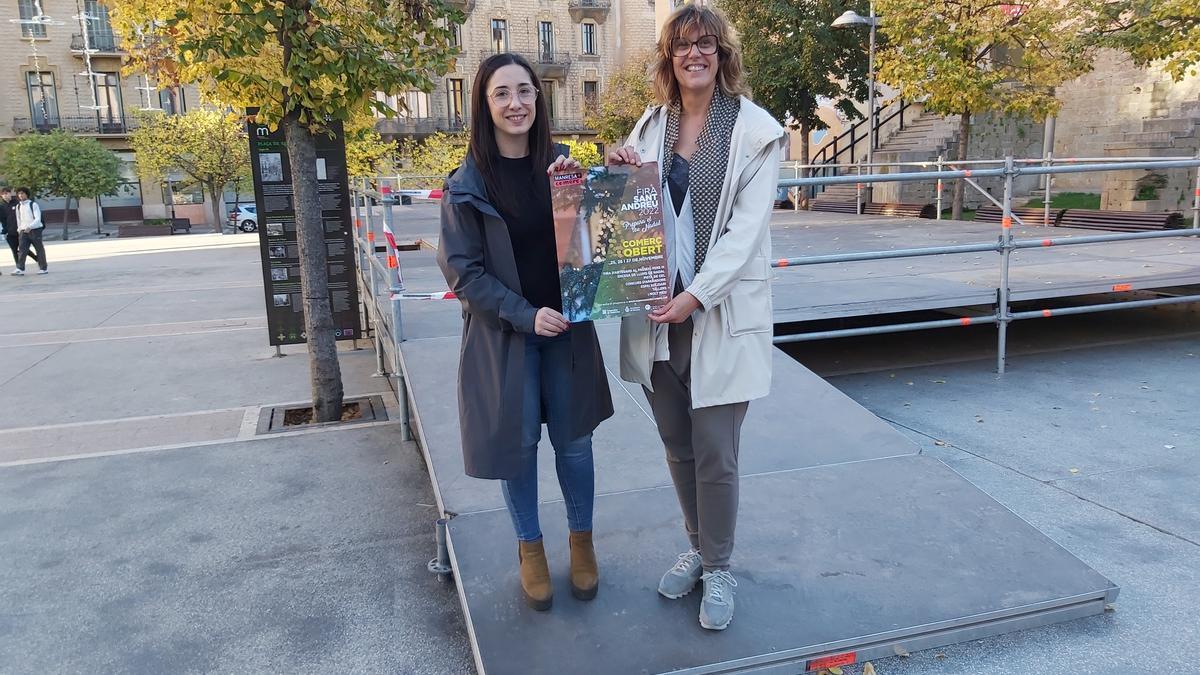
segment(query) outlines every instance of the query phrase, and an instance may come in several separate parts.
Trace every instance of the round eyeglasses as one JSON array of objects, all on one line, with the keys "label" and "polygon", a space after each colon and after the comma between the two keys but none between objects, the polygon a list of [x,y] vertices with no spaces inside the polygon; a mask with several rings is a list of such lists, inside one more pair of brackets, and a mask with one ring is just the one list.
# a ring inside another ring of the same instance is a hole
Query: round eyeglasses
[{"label": "round eyeglasses", "polygon": [[[521,86],[516,90],[515,97],[521,104],[529,104],[534,102],[538,95],[538,89],[532,86]],[[496,105],[503,107],[508,105],[512,102],[514,95],[508,88],[499,88],[488,95],[489,97]]]},{"label": "round eyeglasses", "polygon": [[671,48],[673,56],[678,57],[682,57],[689,54],[693,45],[697,47],[701,55],[711,55],[717,53],[718,49],[718,37],[710,34],[701,36],[698,40],[692,41],[682,38],[677,38],[671,41]]}]

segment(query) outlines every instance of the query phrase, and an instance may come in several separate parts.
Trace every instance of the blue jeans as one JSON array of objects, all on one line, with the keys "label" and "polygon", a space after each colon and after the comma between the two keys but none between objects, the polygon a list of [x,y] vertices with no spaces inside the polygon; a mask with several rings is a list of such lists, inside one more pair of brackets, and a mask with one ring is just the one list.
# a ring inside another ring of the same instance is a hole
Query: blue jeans
[{"label": "blue jeans", "polygon": [[524,396],[522,427],[522,451],[524,467],[516,479],[502,481],[502,490],[518,539],[527,542],[541,539],[538,511],[537,447],[541,438],[542,414],[544,409],[550,439],[554,448],[557,476],[565,501],[569,528],[573,531],[590,531],[592,527],[594,488],[594,473],[591,434],[571,439],[571,382],[572,360],[570,336],[566,334],[554,337],[526,336]]}]

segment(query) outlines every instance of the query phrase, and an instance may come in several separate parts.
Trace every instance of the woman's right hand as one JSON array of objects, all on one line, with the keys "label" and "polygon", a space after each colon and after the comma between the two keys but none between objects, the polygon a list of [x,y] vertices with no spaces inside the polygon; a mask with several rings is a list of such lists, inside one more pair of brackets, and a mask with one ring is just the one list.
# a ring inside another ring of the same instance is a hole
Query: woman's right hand
[{"label": "woman's right hand", "polygon": [[542,307],[537,312],[535,318],[534,332],[539,336],[550,337],[559,335],[568,329],[569,324],[563,315],[554,309],[547,307]]},{"label": "woman's right hand", "polygon": [[642,163],[641,159],[638,153],[634,150],[633,146],[624,146],[612,151],[608,154],[607,161],[608,165],[612,166],[629,165],[640,167]]}]

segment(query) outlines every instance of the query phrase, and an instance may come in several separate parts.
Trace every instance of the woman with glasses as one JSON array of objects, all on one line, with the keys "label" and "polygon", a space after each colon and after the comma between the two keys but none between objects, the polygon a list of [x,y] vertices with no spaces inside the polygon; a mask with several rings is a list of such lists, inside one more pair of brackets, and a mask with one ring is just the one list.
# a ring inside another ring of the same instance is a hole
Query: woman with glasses
[{"label": "woman with glasses", "polygon": [[578,599],[590,600],[597,594],[599,575],[591,537],[594,485],[591,435],[596,426],[614,412],[596,333],[591,322],[567,323],[562,311],[548,172],[577,168],[579,163],[566,157],[566,147],[551,144],[548,112],[538,78],[525,58],[512,54],[496,54],[483,61],[473,83],[469,151],[461,166],[448,179],[441,207],[441,236],[437,260],[449,285],[463,306],[463,329],[458,383],[460,422],[465,471],[471,477],[498,480],[517,535],[521,587],[527,604],[539,611],[551,608],[553,592],[538,516],[537,449],[545,422],[554,448],[556,472],[568,515],[571,593]]},{"label": "woman with glasses", "polygon": [[730,571],[738,504],[738,451],[741,427],[750,401],[767,395],[770,389],[773,327],[769,272],[770,244],[769,223],[785,136],[780,124],[746,97],[738,42],[725,17],[707,5],[686,4],[672,14],[661,31],[652,72],[659,105],[648,109],[633,129],[625,145],[609,154],[609,164],[659,163],[664,194],[669,274],[675,288],[672,301],[645,317],[623,317],[621,329],[621,378],[642,385],[656,420],[681,508],[690,546],[662,577],[657,592],[671,600],[685,596],[702,580],[704,592],[698,617],[703,628],[723,631],[733,619],[735,580]]}]

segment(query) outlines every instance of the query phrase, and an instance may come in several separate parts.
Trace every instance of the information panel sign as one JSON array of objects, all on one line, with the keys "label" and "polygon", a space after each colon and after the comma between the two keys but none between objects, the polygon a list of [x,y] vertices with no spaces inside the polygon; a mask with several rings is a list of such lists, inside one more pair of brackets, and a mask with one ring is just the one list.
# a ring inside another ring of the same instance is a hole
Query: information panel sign
[{"label": "information panel sign", "polygon": [[[306,342],[296,223],[290,167],[283,129],[272,131],[267,126],[249,122],[248,129],[269,334],[271,345],[297,344]],[[336,339],[345,340],[360,338],[360,324],[351,214],[343,130],[340,123],[335,123],[332,137],[327,134],[316,135],[317,176],[320,198],[320,216],[324,227],[330,292]]]}]

